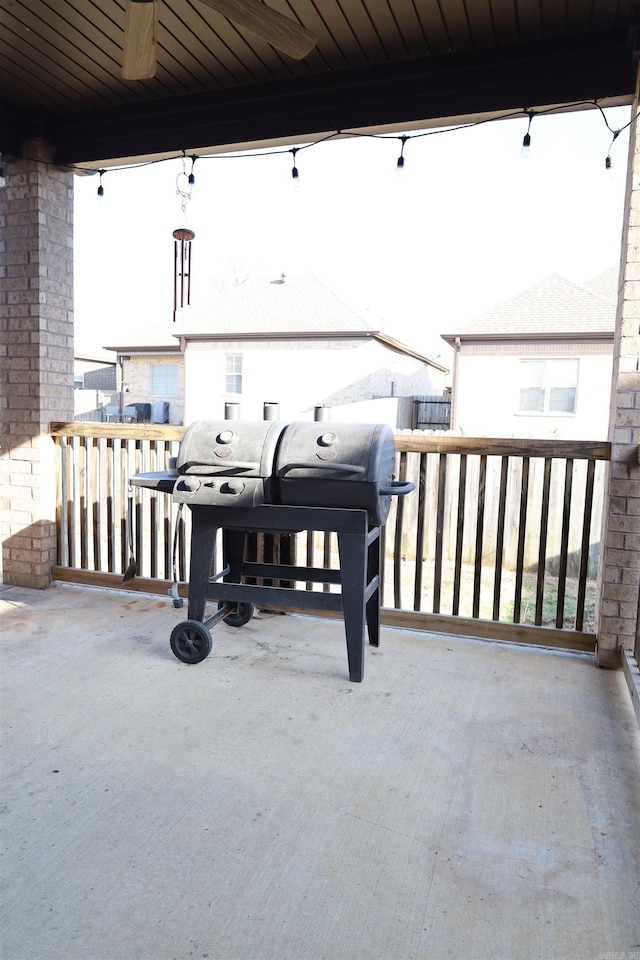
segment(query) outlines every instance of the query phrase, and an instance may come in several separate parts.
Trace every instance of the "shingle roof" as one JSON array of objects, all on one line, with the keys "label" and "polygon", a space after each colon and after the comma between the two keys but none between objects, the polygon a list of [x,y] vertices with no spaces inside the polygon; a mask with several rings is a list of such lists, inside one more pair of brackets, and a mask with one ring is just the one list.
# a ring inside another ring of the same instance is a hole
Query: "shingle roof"
[{"label": "shingle roof", "polygon": [[307,338],[358,338],[375,340],[392,351],[413,357],[445,373],[448,369],[432,358],[397,340],[370,324],[312,273],[288,277],[283,275],[275,280],[259,280],[233,287],[211,300],[178,311],[176,322],[159,324],[133,335],[126,344],[106,348],[120,352],[153,353],[179,349],[179,339],[222,340],[227,338],[239,341],[259,338],[267,340],[280,337]]},{"label": "shingle roof", "polygon": [[618,288],[620,273],[620,268],[616,265],[609,268],[590,280],[581,285],[591,293],[617,305]]},{"label": "shingle roof", "polygon": [[185,336],[207,333],[215,335],[242,335],[278,333],[371,332],[374,328],[326,286],[312,272],[290,277],[284,275],[274,280],[248,282],[231,288],[210,301],[189,307],[179,312],[176,325]]},{"label": "shingle roof", "polygon": [[563,335],[613,334],[615,326],[616,304],[616,275],[609,269],[588,284],[578,285],[555,274],[538,282],[511,298],[499,303],[479,316],[464,323],[459,333],[445,334],[444,338],[450,342],[456,338],[475,337],[517,336],[534,339],[543,335],[558,337]]}]

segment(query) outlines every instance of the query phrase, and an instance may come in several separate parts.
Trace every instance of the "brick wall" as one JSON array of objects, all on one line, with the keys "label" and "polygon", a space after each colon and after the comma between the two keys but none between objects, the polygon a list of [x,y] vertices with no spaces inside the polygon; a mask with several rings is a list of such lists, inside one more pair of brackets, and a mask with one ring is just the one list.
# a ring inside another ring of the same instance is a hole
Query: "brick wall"
[{"label": "brick wall", "polygon": [[[640,125],[634,123],[631,129],[625,224],[623,235],[619,294],[614,351],[611,415],[609,435],[612,445],[608,499],[603,532],[603,556],[600,573],[598,636],[598,662],[604,667],[619,663],[619,647],[623,646],[640,654],[640,626],[638,622],[640,585],[640,465],[638,457],[640,446]],[[637,114],[640,102],[637,89],[631,115]]]},{"label": "brick wall", "polygon": [[56,557],[55,494],[55,466],[53,442],[48,434],[50,420],[73,420],[73,176],[46,163],[29,160],[14,160],[7,164],[7,185],[0,192],[0,246],[3,256],[0,278],[0,391],[2,451],[0,457],[2,572],[4,583],[41,588],[50,583],[50,573]]},{"label": "brick wall", "polygon": [[[123,399],[123,406],[139,402],[147,403],[157,400],[165,400],[169,402],[169,423],[174,424],[182,424],[184,407],[184,362],[181,354],[173,354],[169,356],[155,355],[151,356],[132,354],[129,360],[124,360],[123,377],[126,388]],[[177,369],[178,383],[178,394],[174,396],[153,396],[151,391],[152,375],[151,370],[152,366],[161,364],[175,365]]]}]

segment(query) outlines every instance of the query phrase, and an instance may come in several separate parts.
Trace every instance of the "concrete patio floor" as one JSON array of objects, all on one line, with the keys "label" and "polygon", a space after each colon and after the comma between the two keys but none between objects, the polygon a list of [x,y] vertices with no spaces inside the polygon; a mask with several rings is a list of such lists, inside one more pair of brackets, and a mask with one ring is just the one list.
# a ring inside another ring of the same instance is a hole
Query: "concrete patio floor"
[{"label": "concrete patio floor", "polygon": [[364,683],[349,683],[342,621],[265,614],[241,628],[215,627],[213,653],[198,666],[182,665],[171,653],[168,640],[173,624],[187,616],[162,598],[64,585],[43,592],[0,587],[2,690],[2,960],[446,960],[640,960],[640,735],[622,673],[598,670],[589,656],[383,628],[380,650],[367,649]]}]

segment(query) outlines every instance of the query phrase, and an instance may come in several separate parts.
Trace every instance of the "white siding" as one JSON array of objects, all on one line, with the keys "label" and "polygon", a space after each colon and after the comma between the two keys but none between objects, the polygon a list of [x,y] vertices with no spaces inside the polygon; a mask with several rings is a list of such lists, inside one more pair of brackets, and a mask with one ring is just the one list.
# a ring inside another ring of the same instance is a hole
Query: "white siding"
[{"label": "white siding", "polygon": [[[552,438],[603,440],[607,438],[612,369],[612,347],[603,345],[557,345],[511,345],[498,352],[495,346],[462,347],[458,357],[454,388],[453,427],[468,436]],[[520,360],[534,357],[552,359],[563,357],[579,359],[576,415],[519,414]]]},{"label": "white siding", "polygon": [[[280,404],[280,418],[287,420],[312,418],[315,405],[338,406],[356,401],[393,396],[403,396],[442,391],[442,382],[434,383],[432,368],[408,357],[396,354],[374,341],[317,341],[310,345],[308,341],[214,342],[190,341],[185,352],[185,423],[198,419],[223,417],[225,402],[239,402],[243,419],[262,419],[264,402],[272,402]],[[243,395],[225,394],[225,358],[227,353],[243,353]]]}]

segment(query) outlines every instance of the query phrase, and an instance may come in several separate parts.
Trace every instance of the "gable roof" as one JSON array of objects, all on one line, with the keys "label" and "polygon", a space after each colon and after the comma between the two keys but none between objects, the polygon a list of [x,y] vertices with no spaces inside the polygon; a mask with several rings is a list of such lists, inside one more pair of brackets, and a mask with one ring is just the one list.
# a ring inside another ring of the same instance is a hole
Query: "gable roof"
[{"label": "gable roof", "polygon": [[177,313],[177,324],[182,335],[188,338],[200,334],[223,336],[305,333],[356,333],[371,332],[373,327],[312,273],[290,276],[283,274],[278,279],[250,281],[230,288],[210,301],[185,308]]},{"label": "gable roof", "polygon": [[289,277],[283,274],[275,280],[255,280],[232,287],[210,300],[179,310],[169,331],[166,324],[138,335],[128,344],[106,348],[121,353],[157,353],[176,352],[180,349],[179,342],[235,340],[239,343],[258,340],[374,340],[394,352],[409,356],[442,372],[449,370],[420,351],[396,340],[372,325],[328,287],[312,272]]},{"label": "gable roof", "polygon": [[613,267],[581,286],[554,274],[538,282],[511,298],[501,302],[477,317],[465,322],[459,333],[442,334],[444,340],[453,344],[458,338],[462,340],[539,339],[613,339],[615,324],[617,275]]}]

